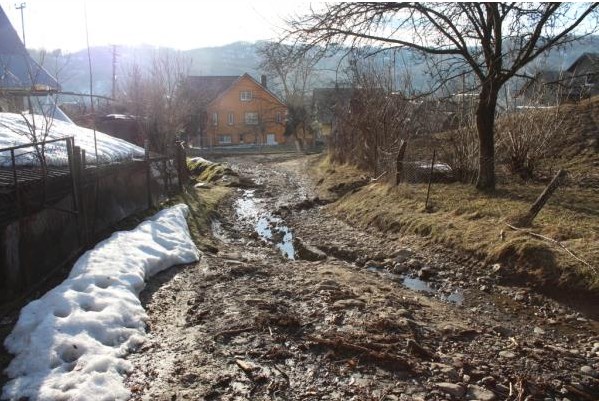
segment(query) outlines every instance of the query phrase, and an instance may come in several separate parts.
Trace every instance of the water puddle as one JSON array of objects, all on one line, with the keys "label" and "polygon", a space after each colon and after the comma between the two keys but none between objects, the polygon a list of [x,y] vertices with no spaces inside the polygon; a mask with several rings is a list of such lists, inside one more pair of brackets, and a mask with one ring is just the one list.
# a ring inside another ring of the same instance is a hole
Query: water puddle
[{"label": "water puddle", "polygon": [[275,246],[283,256],[290,260],[295,260],[295,250],[293,242],[293,233],[280,217],[274,216],[267,211],[261,200],[255,197],[255,190],[245,190],[241,198],[236,201],[235,206],[237,216],[242,220],[251,225],[262,240]]},{"label": "water puddle", "polygon": [[462,305],[464,301],[464,295],[462,289],[455,290],[448,295],[443,293],[438,289],[432,287],[430,283],[425,281],[418,278],[410,277],[404,277],[402,281],[403,285],[408,288],[415,291],[434,295],[444,301],[458,305]]},{"label": "water puddle", "polygon": [[432,295],[444,301],[458,305],[462,305],[464,301],[464,295],[461,289],[454,290],[449,294],[445,294],[439,289],[433,287],[430,283],[419,278],[399,275],[388,272],[387,270],[381,267],[369,267],[367,270],[378,274],[383,277],[400,283],[411,290]]}]

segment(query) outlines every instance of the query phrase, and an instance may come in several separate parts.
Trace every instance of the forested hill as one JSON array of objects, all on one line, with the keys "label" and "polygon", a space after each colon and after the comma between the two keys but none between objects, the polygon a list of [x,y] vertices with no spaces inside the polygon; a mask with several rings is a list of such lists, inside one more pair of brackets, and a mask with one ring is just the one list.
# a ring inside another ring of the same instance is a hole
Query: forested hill
[{"label": "forested hill", "polygon": [[[247,72],[256,77],[260,76],[260,55],[258,50],[262,43],[235,42],[224,46],[192,49],[183,52],[191,61],[191,75],[240,75]],[[45,54],[43,64],[49,72],[57,76],[65,91],[89,93],[89,71],[87,49],[69,54],[56,50]],[[558,70],[567,68],[575,59],[585,52],[596,52],[599,47],[599,36],[592,36],[561,49],[555,50],[537,60],[528,67],[531,71],[542,69]],[[427,79],[421,59],[409,49],[394,53],[388,52],[380,52],[375,56],[380,62],[395,63],[398,77],[410,73],[413,85],[418,89],[426,85]],[[94,92],[101,95],[110,95],[112,86],[113,47],[93,47],[91,51]],[[119,45],[116,49],[117,55],[117,62],[116,66],[117,82],[123,82],[132,64],[137,63],[142,67],[149,66],[157,48],[150,46],[127,47]],[[314,86],[330,86],[337,80],[344,80],[343,60],[346,52],[340,53],[321,61],[317,66],[316,78],[313,83]],[[30,50],[34,57],[39,57],[39,51]]]}]

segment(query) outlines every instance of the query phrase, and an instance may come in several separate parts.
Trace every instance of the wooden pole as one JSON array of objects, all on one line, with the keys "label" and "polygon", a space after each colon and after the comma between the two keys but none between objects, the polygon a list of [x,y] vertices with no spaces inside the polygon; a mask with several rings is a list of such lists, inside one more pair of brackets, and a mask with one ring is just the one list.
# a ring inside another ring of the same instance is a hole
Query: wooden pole
[{"label": "wooden pole", "polygon": [[538,197],[530,208],[528,212],[524,217],[519,220],[519,224],[522,226],[530,226],[537,215],[544,206],[554,192],[560,185],[565,177],[567,172],[562,169],[560,169],[542,193]]},{"label": "wooden pole", "polygon": [[425,204],[425,210],[429,210],[429,206],[428,206],[430,191],[431,187],[435,161],[436,155],[436,149],[434,149],[431,164],[429,176],[429,180],[428,184],[427,193]]},{"label": "wooden pole", "polygon": [[407,145],[407,141],[403,140],[402,139],[396,161],[396,174],[395,185],[398,185],[400,183],[402,174],[403,172],[403,163],[406,149]]}]

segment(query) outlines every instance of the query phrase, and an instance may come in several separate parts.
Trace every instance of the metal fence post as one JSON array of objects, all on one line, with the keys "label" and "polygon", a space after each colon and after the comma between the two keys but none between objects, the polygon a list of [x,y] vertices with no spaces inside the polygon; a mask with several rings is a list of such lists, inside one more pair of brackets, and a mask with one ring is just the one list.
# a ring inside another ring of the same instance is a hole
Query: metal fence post
[{"label": "metal fence post", "polygon": [[144,142],[144,149],[145,153],[144,155],[144,159],[146,166],[146,175],[147,189],[147,193],[148,209],[152,208],[153,205],[151,187],[151,170],[150,159],[149,140],[145,139]]},{"label": "metal fence post", "polygon": [[432,160],[431,165],[429,176],[429,180],[428,185],[426,198],[425,205],[425,210],[429,210],[429,204],[428,206],[430,191],[431,187],[435,161],[436,155],[436,149],[434,149],[433,152]]}]

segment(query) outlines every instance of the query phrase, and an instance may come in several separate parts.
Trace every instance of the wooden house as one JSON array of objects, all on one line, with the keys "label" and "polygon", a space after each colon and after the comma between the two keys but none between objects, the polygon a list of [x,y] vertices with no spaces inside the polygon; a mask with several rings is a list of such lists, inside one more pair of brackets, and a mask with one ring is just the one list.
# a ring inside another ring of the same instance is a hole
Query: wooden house
[{"label": "wooden house", "polygon": [[256,144],[261,145],[277,145],[285,142],[285,127],[287,111],[286,105],[274,94],[267,88],[265,75],[259,83],[247,73],[241,76],[188,76],[187,85],[190,93],[195,99],[196,104],[199,105],[197,123],[188,137],[196,145],[203,147]]}]

